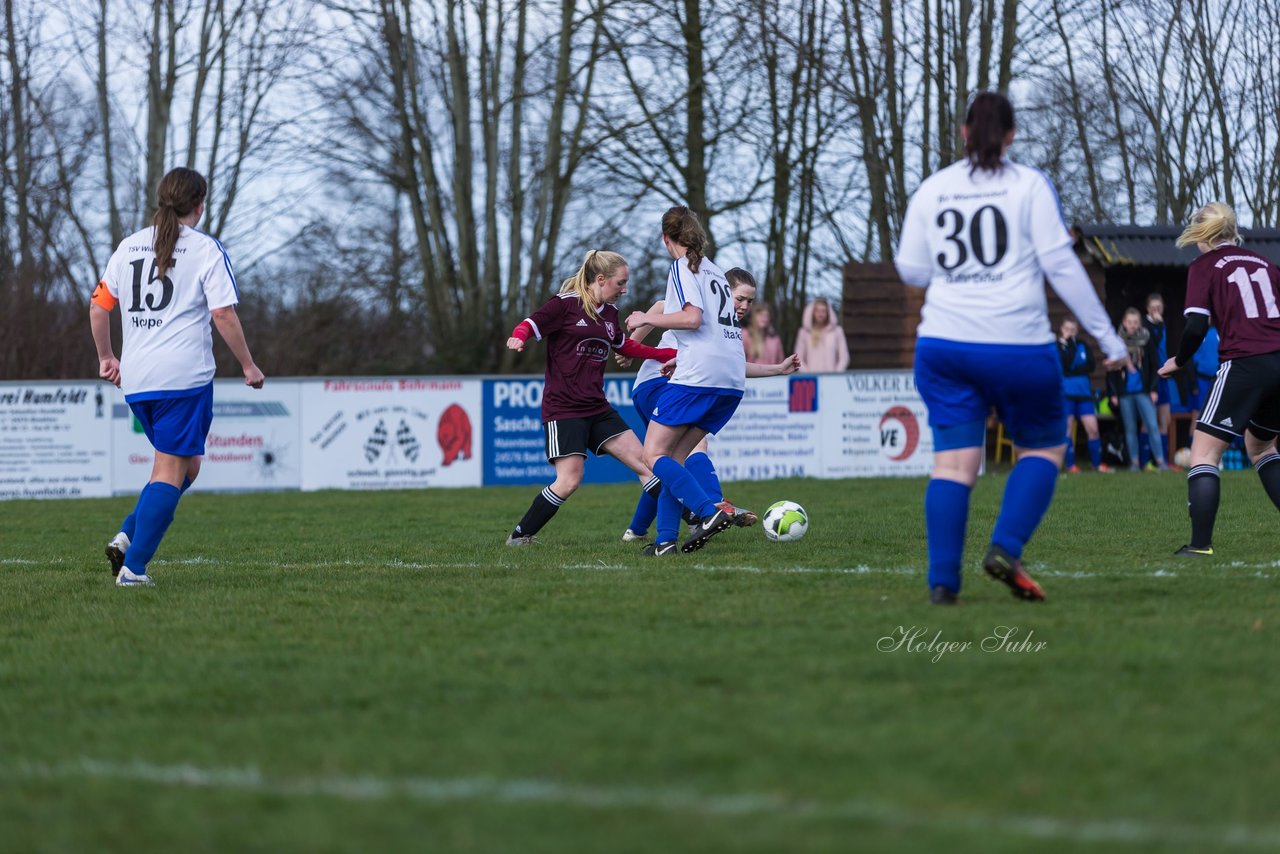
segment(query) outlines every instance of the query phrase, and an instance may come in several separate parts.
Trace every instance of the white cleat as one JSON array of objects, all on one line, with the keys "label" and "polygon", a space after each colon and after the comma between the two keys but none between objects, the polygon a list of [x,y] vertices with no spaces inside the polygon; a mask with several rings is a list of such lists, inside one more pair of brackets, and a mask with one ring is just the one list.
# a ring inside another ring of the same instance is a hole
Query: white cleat
[{"label": "white cleat", "polygon": [[154,586],[154,582],[148,574],[136,575],[126,567],[122,567],[116,579],[116,585],[123,587],[150,587]]},{"label": "white cleat", "polygon": [[114,536],[106,548],[105,553],[110,563],[113,577],[117,577],[124,563],[126,554],[131,542],[127,534],[122,531]]},{"label": "white cleat", "polygon": [[643,542],[647,541],[647,536],[644,534],[638,534],[629,528],[627,528],[622,536],[622,542],[634,542],[639,541]]},{"label": "white cleat", "polygon": [[506,545],[518,547],[535,545],[537,542],[536,538],[532,535],[518,536],[514,534],[509,535],[506,541]]}]

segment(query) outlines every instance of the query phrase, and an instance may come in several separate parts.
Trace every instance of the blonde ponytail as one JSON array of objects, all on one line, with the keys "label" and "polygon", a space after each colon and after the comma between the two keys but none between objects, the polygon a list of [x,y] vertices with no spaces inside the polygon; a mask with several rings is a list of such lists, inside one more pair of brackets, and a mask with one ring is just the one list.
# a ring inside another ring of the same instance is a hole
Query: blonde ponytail
[{"label": "blonde ponytail", "polygon": [[611,251],[594,249],[587,252],[580,268],[577,273],[562,282],[560,293],[575,293],[579,298],[584,311],[593,321],[599,322],[598,303],[589,286],[598,276],[611,277],[618,268],[626,264],[625,258],[619,254]]},{"label": "blonde ponytail", "polygon": [[1232,208],[1225,203],[1214,201],[1205,205],[1195,212],[1191,220],[1176,241],[1177,248],[1203,243],[1212,247],[1224,243],[1238,244],[1241,242],[1236,215]]}]

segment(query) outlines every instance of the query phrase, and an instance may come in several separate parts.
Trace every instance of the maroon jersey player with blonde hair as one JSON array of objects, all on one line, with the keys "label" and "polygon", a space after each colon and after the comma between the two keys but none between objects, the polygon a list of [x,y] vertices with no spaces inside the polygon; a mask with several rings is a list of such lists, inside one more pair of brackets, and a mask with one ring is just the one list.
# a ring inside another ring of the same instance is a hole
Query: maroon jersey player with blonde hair
[{"label": "maroon jersey player with blonde hair", "polygon": [[625,259],[617,253],[591,249],[578,272],[562,284],[561,292],[516,326],[507,342],[508,348],[522,352],[530,335],[546,343],[546,365],[542,409],[547,461],[555,467],[555,481],[541,491],[507,540],[508,546],[528,545],[581,483],[587,450],[597,455],[610,454],[637,473],[651,494],[657,495],[661,484],[645,463],[642,446],[632,430],[604,396],[604,371],[612,349],[627,357],[673,359],[677,351],[647,347],[627,338],[614,304],[626,291],[629,271]]}]

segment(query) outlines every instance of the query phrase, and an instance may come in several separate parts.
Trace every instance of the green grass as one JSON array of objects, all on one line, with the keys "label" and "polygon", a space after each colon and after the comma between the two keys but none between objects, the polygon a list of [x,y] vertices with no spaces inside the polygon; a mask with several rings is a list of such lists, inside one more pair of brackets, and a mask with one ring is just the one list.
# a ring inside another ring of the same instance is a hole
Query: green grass
[{"label": "green grass", "polygon": [[[1187,539],[1184,479],[1169,475],[1081,475],[1065,480],[1025,559],[1050,599],[1041,606],[1018,602],[976,570],[1006,478],[988,474],[974,493],[962,608],[926,605],[921,480],[799,481],[730,485],[733,499],[757,509],[783,497],[801,502],[813,517],[809,536],[797,544],[768,544],[758,530],[730,530],[698,554],[654,561],[618,541],[633,505],[634,487],[583,487],[529,550],[501,545],[537,489],[187,496],[152,568],[155,589],[115,589],[100,551],[132,501],[5,502],[0,570],[0,849],[27,851],[372,851],[381,850],[842,851],[1211,850],[1280,848],[1277,629],[1280,625],[1280,520],[1250,473],[1225,473],[1215,559],[1178,563],[1169,554]],[[876,649],[900,627],[974,646],[948,655]],[[985,652],[977,647],[1001,625],[1044,645],[1038,652]]]}]

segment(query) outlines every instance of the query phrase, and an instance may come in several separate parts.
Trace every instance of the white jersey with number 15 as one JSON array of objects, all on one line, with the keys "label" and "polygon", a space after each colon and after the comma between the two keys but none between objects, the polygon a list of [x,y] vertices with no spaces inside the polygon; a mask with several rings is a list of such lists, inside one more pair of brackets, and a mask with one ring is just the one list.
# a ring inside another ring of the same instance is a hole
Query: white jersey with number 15
[{"label": "white jersey with number 15", "polygon": [[1063,220],[1055,188],[1041,171],[1007,161],[998,172],[973,169],[965,159],[928,176],[910,200],[895,261],[916,267],[933,269],[917,335],[963,342],[1029,344],[1049,343],[1056,340],[1048,322],[1043,270],[1038,258],[1074,242]]},{"label": "white jersey with number 15", "polygon": [[221,244],[213,236],[182,225],[171,265],[162,278],[156,278],[153,227],[145,228],[122,241],[111,257],[93,301],[106,308],[101,292],[104,287],[109,292],[111,305],[118,301],[122,316],[123,338],[121,361],[121,387],[128,400],[142,400],[177,396],[206,385],[213,379],[215,368],[212,350],[211,310],[237,304],[238,294],[231,265]]}]

